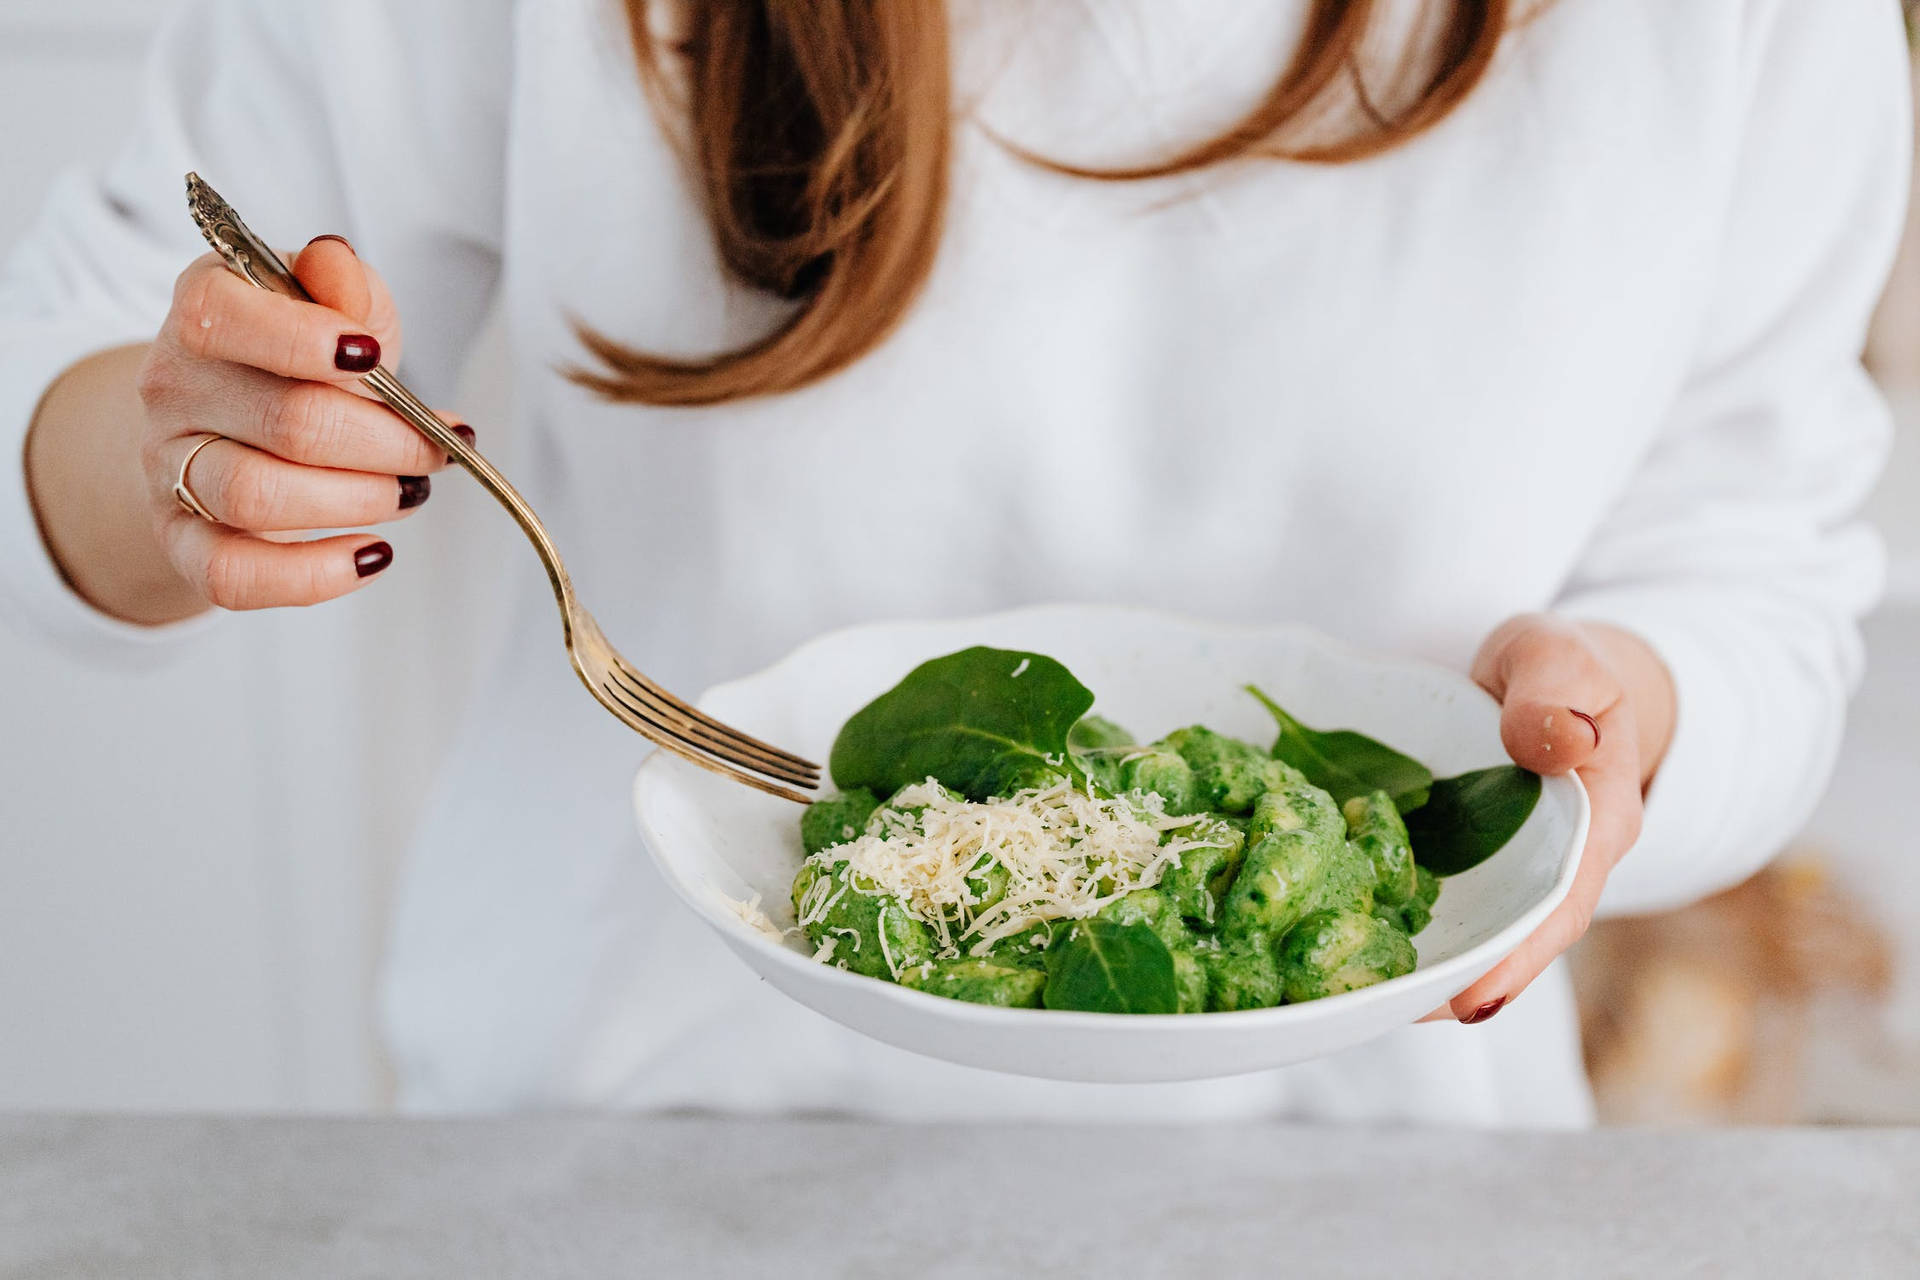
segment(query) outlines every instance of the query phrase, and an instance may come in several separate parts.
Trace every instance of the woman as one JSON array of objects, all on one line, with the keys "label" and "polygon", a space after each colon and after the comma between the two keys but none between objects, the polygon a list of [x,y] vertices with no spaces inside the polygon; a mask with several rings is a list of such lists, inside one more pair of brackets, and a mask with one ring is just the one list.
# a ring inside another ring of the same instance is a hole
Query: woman
[{"label": "woman", "polygon": [[[374,532],[274,543],[258,533],[374,525],[418,509],[442,460],[351,383],[382,356],[428,393],[444,393],[489,300],[504,304],[521,404],[508,429],[538,437],[526,486],[609,633],[672,687],[751,670],[822,629],[882,617],[961,614],[1056,598],[1149,603],[1235,620],[1302,619],[1365,645],[1467,666],[1504,704],[1503,739],[1522,765],[1581,773],[1596,808],[1576,890],[1538,932],[1428,1024],[1287,1072],[1178,1086],[1094,1087],[1015,1079],[923,1060],[858,1038],[767,992],[675,905],[638,855],[623,804],[639,743],[571,688],[533,559],[518,564],[515,632],[445,776],[400,889],[383,1008],[406,1102],[427,1108],[577,1102],[1034,1118],[1288,1115],[1575,1124],[1589,1117],[1561,954],[1595,913],[1681,903],[1747,875],[1804,817],[1829,769],[1878,571],[1875,541],[1849,520],[1886,447],[1886,417],[1855,359],[1900,223],[1907,146],[1904,60],[1895,5],[1561,0],[1520,16],[1501,3],[918,0],[614,5],[595,0],[345,0],[323,7],[234,0],[191,7],[164,39],[140,139],[104,179],[69,182],[10,267],[0,308],[0,424],[24,439],[24,485],[8,485],[6,593],[29,624],[103,654],[185,642],[206,610],[311,605],[378,582],[392,551]],[[296,258],[314,305],[254,292],[197,251],[179,196],[184,171],[201,170],[263,231],[328,230]],[[212,519],[175,502],[180,478]]]}]

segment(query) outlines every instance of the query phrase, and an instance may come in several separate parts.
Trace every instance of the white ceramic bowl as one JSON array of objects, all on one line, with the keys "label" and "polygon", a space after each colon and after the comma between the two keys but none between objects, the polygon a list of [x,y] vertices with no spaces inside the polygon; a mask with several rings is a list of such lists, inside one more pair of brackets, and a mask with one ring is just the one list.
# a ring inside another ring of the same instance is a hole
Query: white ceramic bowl
[{"label": "white ceramic bowl", "polygon": [[[638,770],[635,798],[641,832],[664,878],[746,963],[787,995],[827,1017],[887,1043],[958,1063],[1040,1077],[1112,1083],[1199,1079],[1280,1066],[1340,1050],[1410,1023],[1466,988],[1539,924],[1570,889],[1588,827],[1588,797],[1573,777],[1547,779],[1537,808],[1511,843],[1479,867],[1445,880],[1431,925],[1416,938],[1419,966],[1410,975],[1311,1003],[1244,1012],[1148,1016],[994,1008],[944,999],[814,962],[803,939],[775,940],[747,925],[729,903],[759,895],[763,909],[782,928],[794,924],[788,889],[802,858],[795,805],[753,791],[657,752]],[[1050,605],[968,620],[865,625],[820,637],[759,674],[712,688],[698,702],[703,709],[747,731],[823,762],[844,719],[927,659],[976,644],[1043,652],[1062,660],[1097,696],[1095,709],[1147,740],[1192,722],[1259,742],[1273,737],[1272,721],[1241,687],[1255,682],[1310,726],[1358,729],[1401,749],[1445,776],[1503,761],[1495,702],[1461,674],[1429,665],[1362,655],[1301,627],[1239,628],[1126,609]]]}]

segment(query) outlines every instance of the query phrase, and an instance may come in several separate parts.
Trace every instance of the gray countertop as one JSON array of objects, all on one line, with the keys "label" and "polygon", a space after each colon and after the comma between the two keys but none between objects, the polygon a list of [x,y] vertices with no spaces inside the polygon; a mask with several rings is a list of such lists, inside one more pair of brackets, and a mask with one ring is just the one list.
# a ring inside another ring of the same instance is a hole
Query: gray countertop
[{"label": "gray countertop", "polygon": [[0,1275],[14,1279],[353,1277],[898,1277],[1142,1275],[1403,1276],[1920,1275],[1920,1130],[1875,1129],[1532,1134],[1233,1126],[1188,1129],[915,1127],[812,1121],[562,1115],[488,1120],[70,1117],[0,1116]]}]

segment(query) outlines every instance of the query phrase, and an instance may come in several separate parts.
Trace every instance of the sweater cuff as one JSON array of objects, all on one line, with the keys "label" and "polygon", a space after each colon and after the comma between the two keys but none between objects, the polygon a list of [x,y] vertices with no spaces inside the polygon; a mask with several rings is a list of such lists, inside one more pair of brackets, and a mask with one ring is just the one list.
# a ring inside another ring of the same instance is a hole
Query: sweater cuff
[{"label": "sweater cuff", "polygon": [[0,509],[0,618],[76,657],[104,665],[139,668],[156,665],[182,648],[187,639],[213,626],[218,610],[166,626],[146,626],[110,617],[84,600],[65,582],[41,534],[27,488],[23,449],[27,431],[48,389],[68,368],[93,354],[145,339],[145,334],[115,332],[118,327],[91,323],[47,326],[25,333],[21,325],[8,325],[4,355],[0,357]]},{"label": "sweater cuff", "polygon": [[1758,730],[1727,668],[1727,659],[1702,631],[1699,605],[1675,598],[1671,591],[1647,589],[1586,592],[1559,602],[1554,611],[1572,620],[1610,623],[1643,639],[1666,665],[1676,693],[1676,718],[1672,739],[1646,795],[1643,823],[1638,841],[1612,872],[1599,905],[1600,915],[1624,915],[1673,909],[1742,880],[1778,850],[1772,848],[1740,850],[1723,865],[1713,865],[1714,852],[1726,844],[1715,832],[1719,820],[1741,802],[1741,764],[1752,755],[1746,736]]}]

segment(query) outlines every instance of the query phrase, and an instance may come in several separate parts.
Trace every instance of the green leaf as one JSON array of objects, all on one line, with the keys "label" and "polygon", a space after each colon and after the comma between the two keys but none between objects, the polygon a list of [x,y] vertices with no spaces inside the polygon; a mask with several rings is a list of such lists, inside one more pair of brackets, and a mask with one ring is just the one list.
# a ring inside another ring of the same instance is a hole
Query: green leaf
[{"label": "green leaf", "polygon": [[926,662],[848,720],[835,741],[829,761],[833,778],[843,791],[863,786],[883,797],[930,776],[975,801],[985,800],[1042,773],[1070,771],[1067,734],[1093,703],[1093,695],[1056,660],[1034,653],[975,647]]},{"label": "green leaf", "polygon": [[1405,818],[1417,862],[1439,876],[1459,874],[1479,864],[1503,847],[1528,819],[1540,795],[1541,777],[1511,765],[1502,765],[1435,781],[1427,805]]},{"label": "green leaf", "polygon": [[1048,978],[1042,1001],[1048,1009],[1125,1014],[1170,1014],[1178,1012],[1178,991],[1173,954],[1148,923],[1121,924],[1099,919],[1079,921],[1063,939],[1048,948]]},{"label": "green leaf", "polygon": [[1352,797],[1384,789],[1402,814],[1408,814],[1426,804],[1434,775],[1421,763],[1367,736],[1348,730],[1318,731],[1303,725],[1257,687],[1248,684],[1245,689],[1265,705],[1280,728],[1271,755],[1300,770],[1314,784],[1331,793],[1340,805]]}]

